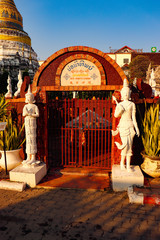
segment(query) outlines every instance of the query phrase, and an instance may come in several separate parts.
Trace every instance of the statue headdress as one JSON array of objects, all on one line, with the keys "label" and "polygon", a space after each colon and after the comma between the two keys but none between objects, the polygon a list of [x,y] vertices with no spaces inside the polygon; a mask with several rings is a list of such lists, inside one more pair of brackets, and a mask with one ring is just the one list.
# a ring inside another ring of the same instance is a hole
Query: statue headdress
[{"label": "statue headdress", "polygon": [[129,89],[129,84],[126,78],[125,78],[123,82],[123,88],[126,87],[128,87]]},{"label": "statue headdress", "polygon": [[29,84],[28,91],[25,95],[25,97],[29,95],[30,95],[32,99],[32,103],[34,103],[35,102],[34,97],[34,95],[32,94],[30,85]]},{"label": "statue headdress", "polygon": [[128,79],[124,79],[123,84],[123,88],[121,90],[121,95],[122,97],[122,93],[125,91],[129,91],[129,100],[130,98],[130,91],[129,84],[127,80]]}]

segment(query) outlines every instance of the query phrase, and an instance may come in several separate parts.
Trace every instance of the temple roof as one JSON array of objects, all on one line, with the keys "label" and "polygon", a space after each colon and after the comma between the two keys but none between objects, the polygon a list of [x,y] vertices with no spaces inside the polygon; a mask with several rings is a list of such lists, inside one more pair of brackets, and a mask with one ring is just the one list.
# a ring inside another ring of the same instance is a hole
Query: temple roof
[{"label": "temple roof", "polygon": [[15,0],[0,0],[0,28],[6,28],[15,29],[23,31],[23,20],[21,15],[17,9],[15,4],[14,1]]}]

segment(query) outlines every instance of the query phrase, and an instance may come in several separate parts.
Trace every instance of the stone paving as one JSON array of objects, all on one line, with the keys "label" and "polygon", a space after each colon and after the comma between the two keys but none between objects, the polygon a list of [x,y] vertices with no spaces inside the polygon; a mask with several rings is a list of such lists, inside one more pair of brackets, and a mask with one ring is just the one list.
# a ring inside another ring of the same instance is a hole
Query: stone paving
[{"label": "stone paving", "polygon": [[11,240],[28,239],[45,240],[49,239],[58,240],[100,240],[104,239],[121,240],[133,239],[148,240],[156,240],[160,239],[160,207],[153,205],[143,205],[129,204],[128,197],[126,192],[119,193],[115,193],[111,191],[95,191],[68,189],[48,189],[37,188],[33,189],[27,189],[21,193],[7,190],[0,190],[0,240]]}]

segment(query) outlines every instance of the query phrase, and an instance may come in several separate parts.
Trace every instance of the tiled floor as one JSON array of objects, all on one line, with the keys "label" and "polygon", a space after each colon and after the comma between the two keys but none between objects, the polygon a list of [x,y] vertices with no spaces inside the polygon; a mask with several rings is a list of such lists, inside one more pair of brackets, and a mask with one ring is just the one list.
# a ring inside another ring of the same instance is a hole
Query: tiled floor
[{"label": "tiled floor", "polygon": [[[58,170],[60,169],[52,169],[49,173],[38,185],[38,187],[51,188],[61,188],[80,189],[101,190],[111,190],[110,173],[104,170],[88,169],[65,168],[65,169]],[[144,195],[143,196],[143,204],[149,204],[160,205],[160,178],[155,179],[147,176],[145,176],[144,181],[144,186],[142,187],[136,187],[136,185],[133,189],[136,194]]]},{"label": "tiled floor", "polygon": [[[42,188],[40,187],[47,188],[60,188],[77,189],[100,190],[108,190],[108,191],[112,190],[111,183],[111,178],[110,174],[107,170],[103,170],[103,169],[97,171],[96,169],[70,168],[65,168],[63,169],[51,169],[49,172],[37,186],[37,187]],[[142,187],[136,187],[136,185],[133,189],[134,193],[142,196],[143,194],[143,204],[149,204],[160,205],[160,178],[153,178],[145,176],[144,181],[144,186]],[[5,172],[5,171],[0,168],[0,180],[5,179],[9,179],[8,173],[7,176]]]},{"label": "tiled floor", "polygon": [[89,170],[81,169],[69,169],[65,168],[67,169],[58,170],[52,169],[49,173],[38,185],[38,187],[55,188],[60,187],[58,188],[63,188],[82,189],[95,189],[100,190],[109,189],[110,187],[110,178],[108,173],[109,172],[104,170],[96,172],[98,171],[90,169]]}]

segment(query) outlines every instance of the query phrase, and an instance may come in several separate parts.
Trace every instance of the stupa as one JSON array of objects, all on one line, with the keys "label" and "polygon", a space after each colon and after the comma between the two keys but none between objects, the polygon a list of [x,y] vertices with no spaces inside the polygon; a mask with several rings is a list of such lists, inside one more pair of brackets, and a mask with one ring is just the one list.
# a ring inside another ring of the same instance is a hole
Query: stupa
[{"label": "stupa", "polygon": [[0,0],[0,75],[5,71],[7,71],[12,80],[18,81],[19,68],[22,72],[27,70],[30,75],[31,79],[32,79],[39,66],[37,58],[37,55],[31,46],[31,40],[29,36],[23,29],[23,19],[16,7],[14,0]]}]

